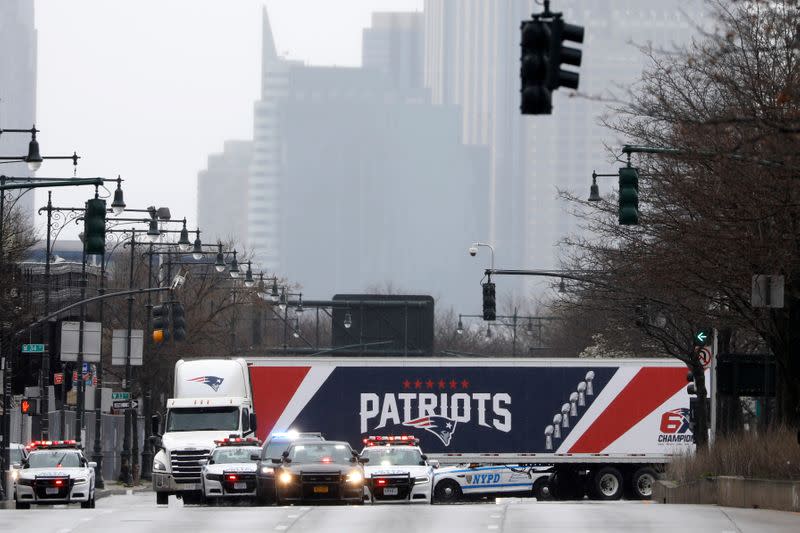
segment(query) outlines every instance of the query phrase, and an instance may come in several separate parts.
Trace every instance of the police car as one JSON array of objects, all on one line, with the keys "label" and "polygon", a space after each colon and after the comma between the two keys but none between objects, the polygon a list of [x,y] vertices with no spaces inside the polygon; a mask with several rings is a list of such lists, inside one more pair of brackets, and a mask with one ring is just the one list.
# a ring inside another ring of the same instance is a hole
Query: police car
[{"label": "police car", "polygon": [[379,502],[396,503],[430,503],[433,474],[433,468],[419,447],[419,438],[407,435],[397,436],[370,436],[364,439],[364,448],[360,456],[370,460],[364,465],[364,470],[369,500],[373,503]]},{"label": "police car", "polygon": [[80,502],[82,508],[95,508],[95,471],[96,463],[87,461],[78,443],[73,440],[63,440],[61,441],[35,441],[28,446],[30,452],[23,462],[14,484],[14,496],[17,509],[29,509],[32,504],[65,504]]},{"label": "police car", "polygon": [[548,467],[534,467],[522,465],[487,465],[467,464],[437,469],[433,483],[433,502],[438,503],[451,503],[470,498],[509,496],[535,497],[539,500],[550,499],[548,484],[550,473]]},{"label": "police car", "polygon": [[226,438],[214,441],[216,446],[211,453],[208,462],[202,467],[202,489],[204,498],[208,502],[214,502],[224,499],[240,499],[247,498],[254,499],[256,495],[256,460],[251,459],[253,455],[259,453],[261,449],[261,441],[255,438]]}]

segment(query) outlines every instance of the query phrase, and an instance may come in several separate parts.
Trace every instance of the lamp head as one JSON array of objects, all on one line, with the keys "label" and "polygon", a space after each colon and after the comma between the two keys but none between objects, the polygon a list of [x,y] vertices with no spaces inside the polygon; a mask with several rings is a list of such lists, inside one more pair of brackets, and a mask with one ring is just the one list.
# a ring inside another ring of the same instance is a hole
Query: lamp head
[{"label": "lamp head", "polygon": [[41,156],[38,142],[36,139],[36,131],[35,127],[31,130],[32,138],[29,144],[29,150],[25,160],[27,163],[29,168],[32,172],[36,172],[41,166],[43,160]]},{"label": "lamp head", "polygon": [[184,252],[188,252],[192,248],[192,244],[189,239],[188,231],[186,227],[186,218],[183,221],[183,226],[181,230],[180,235],[178,242],[178,246],[180,251]]},{"label": "lamp head", "polygon": [[111,205],[114,215],[120,215],[125,209],[126,205],[124,201],[123,192],[121,188],[121,179],[119,176],[117,179],[117,187],[114,193],[114,199]]},{"label": "lamp head", "polygon": [[477,247],[473,246],[471,246],[468,251],[469,251],[470,256],[475,257],[477,254]]},{"label": "lamp head", "polygon": [[193,249],[192,253],[193,259],[197,260],[201,260],[203,257],[202,243],[199,236],[199,228],[196,232],[196,238],[193,245]]}]

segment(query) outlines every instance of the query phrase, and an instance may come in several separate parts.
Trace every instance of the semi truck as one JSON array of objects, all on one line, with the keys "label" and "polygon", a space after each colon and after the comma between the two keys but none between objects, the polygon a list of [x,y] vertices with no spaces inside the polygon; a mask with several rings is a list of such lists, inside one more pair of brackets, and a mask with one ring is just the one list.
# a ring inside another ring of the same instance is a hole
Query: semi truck
[{"label": "semi truck", "polygon": [[169,494],[181,497],[185,503],[199,503],[202,495],[201,471],[215,445],[216,440],[235,437],[246,437],[252,435],[256,429],[256,421],[253,407],[250,377],[247,363],[242,359],[205,359],[188,361],[180,360],[175,365],[173,395],[167,402],[165,417],[154,416],[152,444],[156,450],[152,472],[152,483],[158,504],[168,504]]},{"label": "semi truck", "polygon": [[686,366],[674,359],[380,358],[307,358],[277,357],[247,358],[253,390],[253,405],[259,416],[258,437],[264,440],[270,433],[289,431],[320,431],[329,439],[358,443],[371,434],[409,434],[418,438],[428,457],[444,465],[525,465],[550,469],[548,493],[559,499],[579,499],[587,495],[595,499],[649,498],[654,480],[672,458],[694,451],[690,421]]}]

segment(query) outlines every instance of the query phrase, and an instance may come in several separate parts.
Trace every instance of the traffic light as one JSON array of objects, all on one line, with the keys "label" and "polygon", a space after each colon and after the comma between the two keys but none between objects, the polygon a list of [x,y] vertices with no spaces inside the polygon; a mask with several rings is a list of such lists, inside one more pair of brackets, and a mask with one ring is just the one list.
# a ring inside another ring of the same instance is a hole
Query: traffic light
[{"label": "traffic light", "polygon": [[713,333],[711,328],[702,328],[694,332],[693,337],[693,346],[703,347],[709,345],[712,341]]},{"label": "traffic light", "polygon": [[584,27],[565,23],[560,16],[552,20],[550,27],[550,43],[548,47],[550,56],[548,64],[548,89],[552,91],[562,87],[577,89],[579,85],[579,73],[561,69],[562,64],[581,66],[582,53],[579,49],[563,46],[563,41],[573,41],[582,44],[584,36]]},{"label": "traffic light", "polygon": [[520,109],[522,114],[536,115],[541,114],[552,114],[552,94],[549,87],[548,76],[551,53],[552,38],[551,21],[536,20],[523,21],[521,25],[521,102]]},{"label": "traffic light", "polygon": [[483,319],[486,321],[492,321],[496,320],[496,307],[495,284],[491,282],[482,284],[483,294]]},{"label": "traffic light", "polygon": [[152,311],[152,340],[156,343],[160,343],[169,339],[170,335],[169,329],[170,327],[170,322],[169,318],[170,310],[168,304],[154,305]]},{"label": "traffic light", "polygon": [[105,254],[106,225],[106,201],[103,199],[95,198],[87,201],[84,217],[84,234],[86,254]]},{"label": "traffic light", "polygon": [[20,413],[24,415],[38,415],[38,398],[23,398],[20,402]]},{"label": "traffic light", "polygon": [[639,221],[639,216],[638,177],[638,169],[631,167],[624,167],[619,169],[619,225],[638,225]]},{"label": "traffic light", "polygon": [[179,302],[174,302],[172,305],[172,328],[173,336],[176,341],[183,341],[186,337],[186,324],[185,311],[183,305]]}]

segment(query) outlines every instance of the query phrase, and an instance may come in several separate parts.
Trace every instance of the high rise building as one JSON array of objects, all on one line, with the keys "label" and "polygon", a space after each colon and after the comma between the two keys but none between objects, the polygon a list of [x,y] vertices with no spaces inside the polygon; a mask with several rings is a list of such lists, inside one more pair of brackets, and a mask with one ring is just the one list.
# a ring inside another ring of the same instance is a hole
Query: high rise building
[{"label": "high rise building", "polygon": [[[254,148],[251,167],[248,242],[261,266],[301,284],[306,294],[328,296],[338,292],[360,292],[389,285],[402,292],[432,294],[448,306],[466,304],[466,287],[476,284],[464,253],[471,237],[485,234],[487,217],[485,204],[488,163],[486,148],[465,146],[460,140],[460,109],[453,105],[431,105],[421,85],[422,57],[411,51],[422,46],[422,35],[417,18],[395,17],[397,24],[378,16],[376,26],[365,32],[365,46],[376,45],[375,54],[364,52],[367,68],[312,67],[278,58],[265,13],[262,96],[255,108]],[[398,54],[408,58],[400,69],[387,71],[394,49],[408,51]],[[419,44],[410,44],[415,35]]]},{"label": "high rise building", "polygon": [[243,243],[247,234],[247,218],[249,170],[252,158],[252,141],[230,140],[224,143],[224,152],[209,156],[207,169],[200,171],[198,175],[198,202],[197,209],[199,226],[203,232],[203,242],[210,243],[218,241],[226,242]]},{"label": "high rise building", "polygon": [[[17,129],[30,128],[36,121],[37,59],[37,35],[34,24],[34,3],[29,0],[6,0],[0,3],[0,128]],[[6,156],[27,154],[30,137],[24,134],[0,134],[0,155]],[[11,176],[30,176],[26,163],[11,163],[2,165],[2,173]],[[34,208],[34,194],[30,192],[21,196],[16,205],[20,208],[20,212],[27,213],[32,216]]]},{"label": "high rise building", "polygon": [[554,93],[552,116],[524,116],[519,113],[520,22],[543,8],[532,0],[495,1],[491,0],[425,0],[425,82],[435,103],[461,105],[463,142],[489,147],[491,162],[489,207],[491,229],[488,239],[496,245],[498,264],[510,268],[550,268],[558,266],[559,240],[577,229],[577,219],[569,215],[557,197],[558,188],[582,193],[588,189],[592,169],[614,170],[604,146],[620,144],[612,132],[597,124],[613,94],[624,98],[625,89],[638,78],[647,59],[634,44],[667,47],[673,43],[687,43],[695,28],[684,12],[697,7],[698,2],[623,0],[597,0],[590,3],[573,0],[554,0],[550,10],[563,12],[565,20],[585,27],[579,98],[562,88]]},{"label": "high rise building", "polygon": [[362,67],[367,68],[377,68],[389,77],[393,87],[402,90],[423,88],[424,44],[424,18],[422,13],[382,13],[373,13],[370,27],[363,30],[362,51]]}]

